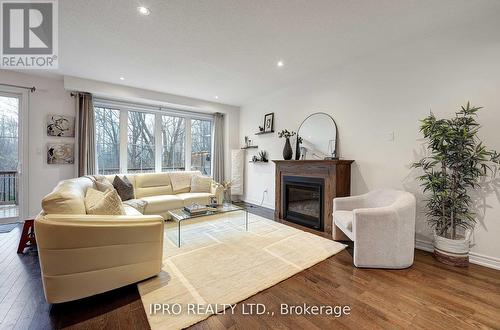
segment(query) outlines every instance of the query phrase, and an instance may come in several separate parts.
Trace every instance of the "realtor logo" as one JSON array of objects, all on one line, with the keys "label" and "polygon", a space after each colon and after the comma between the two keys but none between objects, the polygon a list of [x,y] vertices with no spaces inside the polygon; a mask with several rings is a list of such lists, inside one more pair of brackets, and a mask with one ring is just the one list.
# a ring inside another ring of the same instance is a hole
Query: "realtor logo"
[{"label": "realtor logo", "polygon": [[0,0],[1,31],[1,43],[0,66],[5,69],[57,69],[58,65],[57,2],[57,0],[34,0],[30,1],[10,0]]}]

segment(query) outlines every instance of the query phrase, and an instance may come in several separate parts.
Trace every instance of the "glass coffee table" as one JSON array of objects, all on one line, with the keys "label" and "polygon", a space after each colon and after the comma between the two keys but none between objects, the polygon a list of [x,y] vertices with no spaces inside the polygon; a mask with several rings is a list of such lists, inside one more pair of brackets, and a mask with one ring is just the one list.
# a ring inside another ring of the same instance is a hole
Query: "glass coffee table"
[{"label": "glass coffee table", "polygon": [[238,211],[245,211],[245,228],[248,232],[248,212],[246,208],[243,208],[233,204],[229,204],[227,205],[222,205],[217,207],[216,210],[204,212],[204,213],[192,215],[183,209],[184,208],[170,210],[168,213],[174,221],[176,221],[178,225],[178,247],[182,246],[181,245],[181,223],[184,221],[197,218],[219,214]]}]

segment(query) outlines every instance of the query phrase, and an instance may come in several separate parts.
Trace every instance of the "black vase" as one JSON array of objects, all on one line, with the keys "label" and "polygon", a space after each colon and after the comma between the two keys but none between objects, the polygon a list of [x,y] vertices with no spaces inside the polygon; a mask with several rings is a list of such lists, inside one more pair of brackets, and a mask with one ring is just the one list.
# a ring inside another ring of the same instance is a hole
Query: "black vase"
[{"label": "black vase", "polygon": [[286,140],[283,151],[283,156],[284,160],[291,160],[293,155],[293,153],[290,142],[289,138],[286,138]]}]

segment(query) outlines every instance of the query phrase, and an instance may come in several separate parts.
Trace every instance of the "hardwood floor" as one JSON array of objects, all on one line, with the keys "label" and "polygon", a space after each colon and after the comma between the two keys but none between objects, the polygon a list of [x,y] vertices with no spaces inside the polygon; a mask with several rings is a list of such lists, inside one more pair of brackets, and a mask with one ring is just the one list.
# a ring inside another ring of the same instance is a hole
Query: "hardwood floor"
[{"label": "hardwood floor", "polygon": [[[353,267],[351,254],[348,249],[278,284],[255,295],[239,304],[234,315],[215,315],[195,325],[192,329],[263,328],[298,329],[354,328],[359,329],[390,328],[459,329],[474,328],[487,328],[500,329],[500,272],[473,264],[466,268],[456,268],[437,263],[429,253],[417,250],[415,263],[410,269],[398,270],[358,269]],[[149,325],[135,284],[130,286],[78,301],[55,305],[47,304],[44,299],[36,250],[29,250],[24,256],[16,253],[21,226],[8,233],[0,234],[0,329],[50,329],[59,328],[82,329],[148,329]],[[290,305],[348,305],[351,309],[350,315],[337,318],[330,316],[301,316],[279,315],[281,302]],[[268,311],[274,311],[276,315],[243,315],[242,304],[257,303],[265,304]],[[264,208],[250,207],[249,211],[272,219],[273,212]]]}]

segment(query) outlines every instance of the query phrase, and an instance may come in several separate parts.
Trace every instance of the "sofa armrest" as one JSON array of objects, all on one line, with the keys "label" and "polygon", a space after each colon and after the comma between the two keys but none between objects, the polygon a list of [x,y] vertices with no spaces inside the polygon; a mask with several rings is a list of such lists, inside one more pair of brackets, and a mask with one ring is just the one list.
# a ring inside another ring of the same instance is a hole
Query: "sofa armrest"
[{"label": "sofa armrest", "polygon": [[333,203],[333,211],[352,211],[355,209],[363,208],[365,203],[365,195],[356,195],[358,196],[340,197],[334,198]]},{"label": "sofa armrest", "polygon": [[217,200],[218,204],[222,204],[224,197],[224,190],[223,186],[215,181],[212,181],[211,190],[211,194],[215,195],[215,196]]},{"label": "sofa armrest", "polygon": [[158,242],[163,242],[163,230],[164,222],[161,216],[122,216],[100,215],[82,215],[58,214],[56,215],[40,215],[35,222],[35,231],[37,239],[37,243],[41,249],[65,249],[139,243]]},{"label": "sofa armrest", "polygon": [[414,239],[403,239],[407,236],[404,231],[403,222],[395,208],[390,206],[388,207],[357,209],[353,211],[354,264],[358,267],[385,268],[403,268],[407,267],[413,263],[413,253]]},{"label": "sofa armrest", "polygon": [[161,271],[163,256],[163,232],[164,220],[159,216],[123,216],[91,215],[46,215],[42,213],[35,219],[35,227],[42,278],[45,295],[48,302],[57,303],[83,298],[146,279],[157,274]]}]

